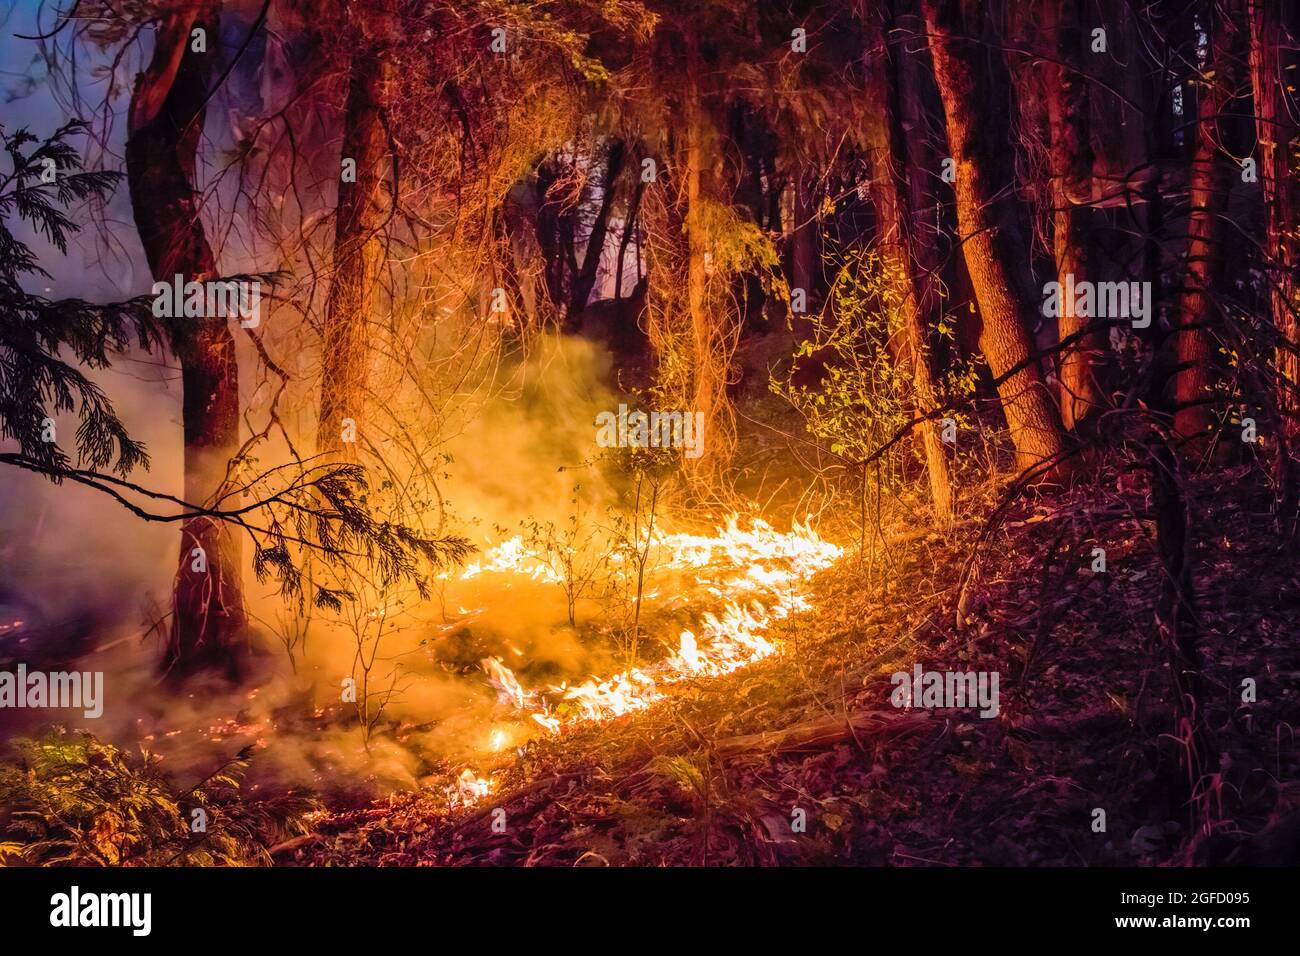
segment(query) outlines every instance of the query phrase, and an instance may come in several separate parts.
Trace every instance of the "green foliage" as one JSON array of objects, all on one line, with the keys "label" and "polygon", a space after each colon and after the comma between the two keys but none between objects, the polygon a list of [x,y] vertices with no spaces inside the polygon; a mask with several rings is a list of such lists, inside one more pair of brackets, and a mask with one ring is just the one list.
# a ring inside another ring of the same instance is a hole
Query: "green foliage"
[{"label": "green foliage", "polygon": [[[18,761],[0,766],[0,859],[9,854],[34,865],[117,866],[208,865],[250,865],[269,862],[267,847],[292,835],[308,831],[303,817],[316,808],[311,802],[293,795],[249,803],[240,798],[240,780],[251,758],[249,747],[193,788],[175,796],[158,756],[143,749],[137,758],[86,733],[74,735],[58,727],[43,738],[18,740]],[[206,832],[191,832],[195,809],[206,815]]]},{"label": "green foliage", "polygon": [[[835,454],[852,463],[863,461],[915,417],[912,401],[913,372],[909,364],[895,358],[905,346],[904,305],[908,277],[873,249],[851,253],[838,272],[823,312],[810,316],[812,330],[808,337],[797,344],[789,371],[773,375],[769,386],[774,393],[790,401],[805,419],[807,430]],[[943,404],[954,394],[974,392],[974,370],[957,367],[938,383],[937,401]],[[826,367],[818,388],[797,381],[801,367],[821,362]],[[941,321],[938,331],[941,336],[952,337],[952,327]]]},{"label": "green foliage", "polygon": [[709,246],[712,268],[726,279],[744,273],[755,272],[767,279],[776,279],[780,264],[780,255],[772,239],[755,223],[739,214],[734,206],[706,200],[700,200],[700,222]]},{"label": "green foliage", "polygon": [[707,767],[702,767],[700,757],[688,755],[659,755],[650,762],[647,769],[652,773],[674,781],[684,793],[692,797],[702,806],[708,805],[710,790]]},{"label": "green foliage", "polygon": [[72,120],[42,142],[23,128],[11,134],[0,127],[0,139],[11,169],[0,181],[0,439],[16,440],[22,454],[57,481],[59,471],[71,467],[71,459],[47,433],[44,423],[58,413],[78,413],[76,445],[80,460],[94,470],[110,466],[123,475],[149,462],[143,446],[130,438],[107,396],[81,371],[57,357],[64,349],[91,370],[109,367],[111,353],[124,351],[133,343],[146,351],[159,344],[162,332],[153,319],[150,299],[145,295],[120,304],[98,305],[75,299],[51,300],[22,289],[24,277],[47,276],[30,247],[14,235],[8,221],[15,215],[63,253],[78,228],[66,212],[70,203],[103,197],[121,176],[115,172],[82,172],[76,150],[66,141],[84,130],[84,124]]}]

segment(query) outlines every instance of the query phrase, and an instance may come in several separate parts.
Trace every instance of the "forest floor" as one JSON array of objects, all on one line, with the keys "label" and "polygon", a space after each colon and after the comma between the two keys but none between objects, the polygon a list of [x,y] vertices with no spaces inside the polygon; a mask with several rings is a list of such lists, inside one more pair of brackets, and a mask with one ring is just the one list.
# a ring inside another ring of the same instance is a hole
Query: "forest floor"
[{"label": "forest floor", "polygon": [[[684,684],[646,711],[532,742],[482,803],[452,811],[440,789],[402,793],[362,809],[343,809],[318,819],[313,833],[275,849],[277,863],[292,865],[1087,865],[1294,862],[1300,816],[1299,756],[1294,739],[1300,669],[1300,572],[1294,559],[1281,557],[1263,489],[1217,493],[1245,471],[1189,481],[1199,636],[1208,686],[1204,717],[1220,763],[1212,834],[1194,833],[1178,787],[1179,763],[1167,667],[1154,636],[1154,606],[1161,576],[1147,489],[1131,475],[1102,474],[1076,490],[1016,501],[985,537],[985,520],[960,523],[949,535],[889,527],[871,566],[850,555],[816,579],[812,610],[778,623],[783,652],[725,677]],[[926,669],[998,672],[1001,700],[996,718],[982,718],[976,709],[907,709],[891,706],[891,673]],[[999,490],[991,487],[964,513],[993,515]],[[1106,572],[1091,570],[1097,546],[1106,550]],[[1245,678],[1254,680],[1257,698],[1243,703]],[[961,626],[956,611],[967,578]]]}]

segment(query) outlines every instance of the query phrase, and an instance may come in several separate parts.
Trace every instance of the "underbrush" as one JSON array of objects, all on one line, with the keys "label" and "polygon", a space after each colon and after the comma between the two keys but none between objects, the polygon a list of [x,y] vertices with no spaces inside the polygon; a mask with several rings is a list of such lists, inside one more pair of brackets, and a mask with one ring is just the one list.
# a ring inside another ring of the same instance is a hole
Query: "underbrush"
[{"label": "underbrush", "polygon": [[[1148,487],[1133,477],[1105,473],[1070,492],[1022,497],[1003,511],[995,487],[978,489],[985,519],[962,522],[948,533],[888,527],[873,561],[847,558],[818,578],[810,612],[785,619],[776,630],[785,652],[720,679],[692,682],[640,714],[530,745],[484,805],[457,815],[427,794],[413,794],[367,813],[322,820],[309,860],[317,864],[712,865],[1157,865],[1291,862],[1300,857],[1300,755],[1294,742],[1294,692],[1280,676],[1296,673],[1295,629],[1300,579],[1271,539],[1261,490],[1240,470],[1190,481],[1199,644],[1207,684],[1202,716],[1220,754],[1213,816],[1195,818],[1179,783],[1182,770],[1169,672],[1152,627],[1161,573]],[[996,720],[971,709],[907,712],[892,705],[893,673],[924,669],[1000,672],[1002,699]],[[508,823],[504,833],[488,825],[498,810]],[[1108,555],[1104,572],[1097,572],[1097,548]],[[1261,689],[1243,700],[1246,678]]]},{"label": "underbrush", "polygon": [[179,790],[160,765],[160,757],[144,749],[133,755],[88,733],[72,733],[57,727],[39,739],[19,739],[16,758],[0,767],[0,863],[8,865],[135,866],[205,865],[241,866],[270,864],[269,847],[307,829],[306,816],[317,808],[313,801],[291,794],[251,801],[241,793],[241,780],[252,753],[248,747],[189,789]]}]

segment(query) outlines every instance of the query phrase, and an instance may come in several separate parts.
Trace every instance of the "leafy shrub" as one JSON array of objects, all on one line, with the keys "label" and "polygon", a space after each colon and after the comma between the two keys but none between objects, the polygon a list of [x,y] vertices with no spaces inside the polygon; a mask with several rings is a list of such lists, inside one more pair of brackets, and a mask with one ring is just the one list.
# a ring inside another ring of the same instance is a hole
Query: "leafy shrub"
[{"label": "leafy shrub", "polygon": [[[86,733],[74,734],[58,727],[40,739],[18,740],[18,760],[0,767],[0,862],[8,855],[28,864],[89,866],[254,865],[271,861],[266,847],[306,830],[305,815],[316,807],[312,802],[292,795],[249,803],[239,796],[240,781],[252,755],[249,747],[188,791],[175,794],[157,756],[142,748],[137,758]],[[204,818],[205,829],[195,832],[190,828],[196,817]]]}]

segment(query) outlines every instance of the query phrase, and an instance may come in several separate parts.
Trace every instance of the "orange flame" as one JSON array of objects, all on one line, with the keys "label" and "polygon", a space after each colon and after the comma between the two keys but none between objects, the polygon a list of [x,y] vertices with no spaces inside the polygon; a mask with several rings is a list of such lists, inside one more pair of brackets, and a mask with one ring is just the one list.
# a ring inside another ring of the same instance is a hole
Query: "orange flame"
[{"label": "orange flame", "polygon": [[[724,602],[720,612],[705,612],[696,631],[682,630],[675,654],[644,668],[633,667],[609,677],[592,676],[572,687],[567,682],[543,691],[526,689],[499,657],[486,658],[481,663],[501,704],[526,715],[553,735],[577,723],[602,721],[642,710],[665,696],[665,687],[691,678],[721,676],[777,653],[780,644],[764,635],[774,621],[808,608],[807,585],[813,575],[839,558],[841,548],[824,540],[807,525],[796,522],[789,533],[778,532],[767,522],[756,519],[744,530],[734,516],[713,536],[657,533],[654,540],[669,556],[663,567],[709,572],[709,576],[697,578],[710,594]],[[556,580],[555,575],[515,537],[489,550],[482,561],[464,571],[463,579],[488,571],[521,573],[537,580]],[[570,703],[561,716],[551,710],[556,700]]]}]

